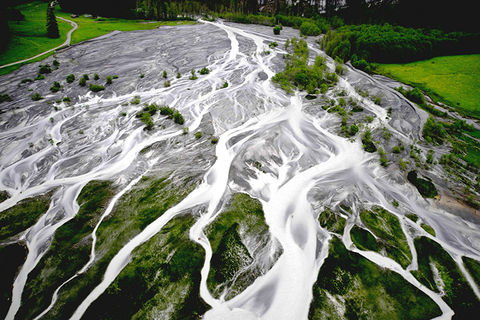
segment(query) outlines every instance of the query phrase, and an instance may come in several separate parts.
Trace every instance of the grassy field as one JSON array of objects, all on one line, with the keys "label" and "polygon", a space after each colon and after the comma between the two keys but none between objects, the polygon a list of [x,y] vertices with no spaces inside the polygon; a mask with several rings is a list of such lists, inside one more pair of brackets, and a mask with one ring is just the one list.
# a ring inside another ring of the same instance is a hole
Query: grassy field
[{"label": "grassy field", "polygon": [[439,57],[423,61],[404,64],[378,64],[378,73],[387,75],[404,83],[413,85],[423,90],[434,98],[444,102],[460,111],[462,113],[480,119],[480,55],[463,55]]},{"label": "grassy field", "polygon": [[[60,45],[65,41],[67,33],[72,28],[70,24],[57,18],[61,37],[57,39],[51,39],[46,36],[46,17],[47,3],[36,1],[28,3],[15,7],[20,10],[25,17],[25,21],[10,21],[9,25],[12,32],[12,38],[6,50],[0,53],[0,65],[6,64],[25,59],[31,57]],[[100,36],[116,30],[120,31],[147,30],[154,29],[160,26],[169,25],[190,24],[194,21],[166,21],[156,22],[141,20],[131,20],[111,18],[98,18],[96,19],[83,17],[75,18],[71,18],[69,13],[63,12],[57,7],[56,15],[76,22],[79,26],[72,36],[72,44],[73,44]],[[0,69],[0,75],[6,74],[19,68],[21,64],[7,68]],[[46,55],[42,57],[31,61],[32,62],[41,60],[49,55]]]}]

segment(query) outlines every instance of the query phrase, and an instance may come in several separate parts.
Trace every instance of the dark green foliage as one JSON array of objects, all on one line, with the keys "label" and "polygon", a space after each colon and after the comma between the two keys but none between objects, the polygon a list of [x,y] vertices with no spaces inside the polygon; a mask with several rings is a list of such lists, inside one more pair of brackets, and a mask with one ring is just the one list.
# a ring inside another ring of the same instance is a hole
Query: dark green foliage
[{"label": "dark green foliage", "polygon": [[28,78],[21,80],[20,84],[21,83],[22,84],[26,83],[30,83],[34,81],[34,80]]},{"label": "dark green foliage", "polygon": [[45,75],[41,74],[38,74],[34,80],[37,80],[35,81],[40,80],[44,80],[45,79]]},{"label": "dark green foliage", "polygon": [[61,100],[64,102],[69,103],[71,102],[71,98],[69,97],[65,97]]},{"label": "dark green foliage", "polygon": [[66,79],[67,83],[73,83],[75,79],[75,76],[72,74],[68,74],[70,75],[67,75]]},{"label": "dark green foliage", "polygon": [[376,207],[369,211],[365,210],[361,211],[360,216],[362,221],[370,231],[378,237],[379,247],[383,248],[388,256],[396,261],[405,269],[410,263],[412,256],[407,241],[400,224],[398,218],[386,210],[380,207]]},{"label": "dark green foliage", "polygon": [[340,234],[343,234],[344,229],[346,221],[345,218],[341,217],[338,213],[336,213],[327,207],[319,216],[318,221],[319,219],[320,226],[327,229],[328,231]]},{"label": "dark green foliage", "polygon": [[91,84],[89,86],[89,90],[93,92],[97,92],[105,90],[105,87],[103,85]]},{"label": "dark green foliage", "polygon": [[94,73],[93,79],[96,81],[100,79],[100,78],[98,74],[99,73]]},{"label": "dark green foliage", "polygon": [[229,84],[228,82],[224,82],[221,88],[222,89],[226,88],[230,85]]},{"label": "dark green foliage", "polygon": [[203,68],[199,70],[199,72],[201,75],[205,75],[210,73],[210,70],[208,68],[204,67]]},{"label": "dark green foliage", "polygon": [[408,173],[407,177],[408,181],[414,185],[422,196],[426,198],[433,198],[438,195],[437,189],[436,189],[434,184],[429,180],[424,179],[417,176],[417,172],[416,171],[412,171]]},{"label": "dark green foliage", "polygon": [[213,144],[217,144],[219,140],[219,138],[218,137],[214,137],[211,139],[211,143]]},{"label": "dark green foliage", "polygon": [[53,2],[48,5],[47,10],[47,24],[46,22],[47,30],[47,36],[50,38],[59,38],[60,36],[58,26],[55,15],[55,6],[56,2]]},{"label": "dark green foliage", "polygon": [[436,236],[436,233],[434,229],[430,226],[428,224],[422,223],[421,226],[424,230],[433,236]]},{"label": "dark green foliage", "polygon": [[113,83],[113,79],[112,76],[107,76],[106,79],[106,85],[111,85]]},{"label": "dark green foliage", "polygon": [[60,62],[59,61],[55,59],[52,63],[55,68],[58,68],[60,66]]},{"label": "dark green foliage", "polygon": [[282,29],[282,27],[280,26],[276,26],[274,27],[273,28],[273,33],[276,35],[280,35],[280,33]]},{"label": "dark green foliage", "polygon": [[12,207],[1,212],[0,217],[0,241],[3,241],[24,231],[35,223],[41,215],[47,211],[49,207],[51,194],[34,197],[36,198],[29,198],[21,201]]},{"label": "dark green foliage", "polygon": [[[339,239],[334,237],[330,243],[330,252],[319,272],[317,280],[313,288],[313,299],[311,304],[308,318],[313,320],[328,319],[428,319],[441,315],[440,309],[431,299],[406,281],[398,274],[380,267],[359,255],[348,251]],[[326,296],[327,292],[336,297],[337,302],[341,303],[346,309],[345,314],[341,314],[336,306],[332,305],[331,300]]]},{"label": "dark green foliage", "polygon": [[198,79],[198,75],[197,77],[196,72],[193,68],[191,71],[191,76],[189,78],[190,80],[194,80]]},{"label": "dark green foliage", "polygon": [[136,105],[140,104],[141,100],[140,101],[140,96],[134,96],[134,99],[133,97],[131,101],[130,99],[130,104],[132,104]]},{"label": "dark green foliage", "polygon": [[272,48],[274,48],[278,46],[278,43],[274,41],[270,43],[269,42],[269,47]]},{"label": "dark green foliage", "polygon": [[166,80],[164,83],[164,87],[170,87],[171,85],[171,81],[170,80]]},{"label": "dark green foliage", "polygon": [[480,286],[480,262],[471,258],[467,257],[462,257],[463,262],[466,268],[478,286],[479,284]]},{"label": "dark green foliage", "polygon": [[145,129],[148,130],[152,130],[154,126],[154,123],[151,114],[147,112],[142,112],[140,116],[140,121],[142,121],[145,125]]},{"label": "dark green foliage", "polygon": [[197,140],[201,138],[203,135],[204,134],[200,131],[196,131],[198,132],[195,132],[194,136]]},{"label": "dark green foliage", "polygon": [[169,78],[168,77],[168,75],[167,71],[164,70],[162,73],[162,77],[165,79]]},{"label": "dark green foliage", "polygon": [[1,190],[0,193],[0,203],[1,203],[10,198],[10,196],[8,192],[4,190]]},{"label": "dark green foliage", "polygon": [[2,261],[2,277],[0,277],[0,319],[5,317],[11,302],[11,296],[13,283],[19,269],[24,262],[28,253],[27,248],[22,245],[16,243],[4,246],[0,246],[0,261]]},{"label": "dark green foliage", "polygon": [[416,214],[410,213],[405,215],[406,217],[414,222],[417,222],[418,220],[418,216]]},{"label": "dark green foliage", "polygon": [[62,87],[59,82],[55,81],[50,89],[50,91],[55,93],[61,90]]},{"label": "dark green foliage", "polygon": [[85,74],[81,77],[84,78],[85,80],[89,80],[89,78],[88,74]]},{"label": "dark green foliage", "polygon": [[179,111],[175,110],[175,112],[174,112],[172,117],[175,123],[181,125],[183,125],[185,121],[183,116]]},{"label": "dark green foliage", "polygon": [[372,153],[377,151],[377,148],[372,140],[371,132],[369,129],[363,134],[362,139],[362,141],[363,147],[366,152]]},{"label": "dark green foliage", "polygon": [[87,82],[87,78],[83,77],[79,80],[79,85],[83,87],[85,87]]},{"label": "dark green foliage", "polygon": [[450,256],[439,244],[432,240],[425,237],[421,237],[414,240],[415,247],[418,255],[418,271],[412,272],[417,279],[432,290],[439,292],[435,282],[434,275],[431,265],[435,265],[443,282],[446,294],[443,298],[446,303],[455,311],[455,319],[471,319],[472,314],[477,314],[480,310],[480,304],[469,284],[467,282],[456,263]]},{"label": "dark green foliage", "polygon": [[313,22],[306,21],[302,23],[300,27],[300,31],[301,35],[308,36],[316,36],[321,34],[321,31],[319,27]]},{"label": "dark green foliage", "polygon": [[380,247],[377,242],[375,238],[370,232],[355,225],[351,230],[350,234],[353,242],[357,247],[358,248],[362,250],[375,251],[377,252],[380,251]]},{"label": "dark green foliage", "polygon": [[41,65],[39,66],[39,70],[38,74],[48,74],[52,72],[51,66],[48,64],[44,64],[46,65]]},{"label": "dark green foliage", "polygon": [[334,57],[338,56],[346,61],[351,60],[361,64],[368,63],[363,60],[385,63],[395,63],[426,59],[433,56],[456,54],[463,52],[470,42],[476,39],[474,35],[463,33],[447,33],[437,30],[432,30],[408,28],[400,26],[393,26],[388,24],[380,25],[371,25],[363,24],[361,25],[348,25],[335,30],[330,30],[322,40],[322,47],[330,56]]},{"label": "dark green foliage", "polygon": [[446,139],[447,133],[445,129],[441,123],[434,120],[434,118],[430,117],[429,117],[424,125],[422,132],[422,134],[425,140],[430,143],[437,144],[443,144],[445,137]]},{"label": "dark green foliage", "polygon": [[0,103],[7,102],[13,101],[12,100],[12,98],[7,94],[0,94]]},{"label": "dark green foliage", "polygon": [[43,98],[39,93],[35,93],[31,95],[31,99],[34,101],[38,101],[43,99]]}]

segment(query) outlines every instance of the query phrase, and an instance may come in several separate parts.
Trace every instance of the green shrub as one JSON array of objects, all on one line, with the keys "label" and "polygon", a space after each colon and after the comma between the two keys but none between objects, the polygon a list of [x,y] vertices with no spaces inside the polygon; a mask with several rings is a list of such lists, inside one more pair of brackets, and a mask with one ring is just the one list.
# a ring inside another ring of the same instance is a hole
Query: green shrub
[{"label": "green shrub", "polygon": [[317,36],[322,33],[320,29],[314,22],[306,21],[302,23],[300,27],[300,31],[301,35],[310,36]]},{"label": "green shrub", "polygon": [[89,78],[88,74],[85,74],[81,77],[84,78],[85,80],[89,80]]},{"label": "green shrub", "polygon": [[54,67],[58,68],[60,66],[60,62],[59,61],[55,59],[52,63]]},{"label": "green shrub", "polygon": [[69,97],[65,97],[61,100],[64,102],[69,103],[71,102],[71,98]]},{"label": "green shrub", "polygon": [[278,43],[274,41],[274,42],[269,43],[269,47],[272,48],[274,48],[278,46]]},{"label": "green shrub", "polygon": [[113,79],[112,76],[107,76],[106,79],[106,85],[111,85],[113,83]]},{"label": "green shrub", "polygon": [[282,29],[281,27],[277,25],[278,26],[273,27],[273,33],[276,35],[280,35],[280,33]]},{"label": "green shrub", "polygon": [[171,86],[171,82],[169,80],[165,80],[167,81],[164,81],[164,87],[170,87]]},{"label": "green shrub", "polygon": [[74,74],[71,74],[67,75],[66,79],[67,83],[73,83],[75,79],[75,78]]},{"label": "green shrub", "polygon": [[205,75],[210,73],[210,70],[208,68],[204,67],[202,69],[201,68],[199,72],[201,75]]},{"label": "green shrub", "polygon": [[194,80],[198,79],[198,75],[197,77],[196,72],[193,68],[191,71],[191,76],[189,78],[190,80]]},{"label": "green shrub", "polygon": [[177,79],[181,78],[181,73],[179,72],[177,72],[176,77]]},{"label": "green shrub", "polygon": [[148,130],[152,130],[154,126],[154,122],[153,122],[151,114],[147,112],[142,112],[144,113],[141,113],[139,118],[145,125],[145,129]]},{"label": "green shrub", "polygon": [[196,131],[198,132],[195,132],[194,136],[196,139],[200,139],[203,135],[201,131]]},{"label": "green shrub", "polygon": [[61,88],[61,86],[59,82],[55,81],[50,89],[50,91],[56,93],[54,92],[58,92]]},{"label": "green shrub", "polygon": [[34,80],[28,78],[26,79],[21,80],[20,84],[21,83],[22,84],[26,83],[30,83],[34,81]]},{"label": "green shrub", "polygon": [[38,74],[34,80],[44,80],[45,78],[46,77],[42,74]]},{"label": "green shrub", "polygon": [[31,95],[31,99],[34,101],[38,101],[44,98],[38,93],[35,93]]},{"label": "green shrub", "polygon": [[174,122],[178,124],[183,125],[185,121],[183,116],[179,111],[175,110],[172,117],[173,117]]},{"label": "green shrub", "polygon": [[45,64],[47,65],[40,65],[39,68],[39,72],[37,73],[42,74],[48,74],[52,72],[52,70],[49,64]]},{"label": "green shrub", "polygon": [[226,88],[229,86],[229,83],[225,81],[222,86],[221,89]]},{"label": "green shrub", "polygon": [[165,79],[169,78],[168,77],[168,75],[167,71],[164,70],[162,73],[162,77]]},{"label": "green shrub", "polygon": [[89,90],[93,92],[98,92],[106,89],[105,88],[105,87],[101,85],[94,84],[90,84],[89,86]]},{"label": "green shrub", "polygon": [[372,140],[371,132],[370,130],[366,130],[362,137],[362,141],[364,150],[367,152],[372,153],[376,151],[377,151],[377,147],[375,145]]},{"label": "green shrub", "polygon": [[99,75],[96,73],[94,73],[94,80],[96,81],[100,79]]},{"label": "green shrub", "polygon": [[133,100],[130,100],[130,104],[132,104],[136,105],[140,104],[141,101],[140,96],[135,96],[131,99]]},{"label": "green shrub", "polygon": [[398,154],[402,151],[401,150],[400,146],[395,146],[392,148],[392,152],[396,154]]},{"label": "green shrub", "polygon": [[85,87],[87,82],[87,79],[84,77],[82,77],[79,81],[79,85],[83,87]]},{"label": "green shrub", "polygon": [[12,100],[12,98],[7,94],[0,94],[0,103],[7,102],[13,101]]},{"label": "green shrub", "polygon": [[211,143],[213,144],[217,144],[219,140],[219,138],[218,137],[214,137],[211,139]]}]

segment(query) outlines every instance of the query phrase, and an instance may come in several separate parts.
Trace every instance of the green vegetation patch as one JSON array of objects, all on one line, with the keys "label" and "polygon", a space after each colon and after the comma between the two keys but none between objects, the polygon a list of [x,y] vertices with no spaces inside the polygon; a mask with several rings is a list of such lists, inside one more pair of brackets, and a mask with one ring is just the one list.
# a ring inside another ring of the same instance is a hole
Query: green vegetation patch
[{"label": "green vegetation patch", "polygon": [[97,231],[96,259],[94,264],[85,272],[64,286],[60,292],[57,302],[50,312],[46,315],[46,319],[56,319],[71,316],[79,304],[95,287],[101,281],[108,264],[115,254],[131,239],[139,233],[149,224],[159,217],[170,208],[179,202],[192,191],[196,184],[190,176],[180,177],[174,184],[172,180],[152,176],[142,178],[132,189],[119,199],[111,214],[104,220]]},{"label": "green vegetation patch", "polygon": [[328,231],[340,234],[343,234],[345,226],[346,221],[347,220],[332,210],[328,208],[327,208],[322,212],[321,212],[318,218],[321,227],[326,228]]},{"label": "green vegetation patch", "polygon": [[404,64],[384,64],[378,65],[377,71],[402,82],[417,87],[450,106],[459,110],[465,114],[480,118],[480,108],[478,104],[480,100],[480,65],[480,54],[474,55],[460,55],[439,57],[427,60]]},{"label": "green vegetation patch", "polygon": [[423,223],[422,222],[421,226],[424,230],[433,236],[436,236],[436,232],[435,231],[430,225]]},{"label": "green vegetation patch", "polygon": [[462,319],[470,319],[471,315],[480,313],[480,304],[473,291],[464,277],[455,261],[451,257],[438,243],[426,237],[422,237],[414,240],[415,247],[418,255],[418,271],[411,272],[417,279],[432,290],[440,292],[434,274],[433,267],[437,270],[441,282],[439,285],[445,292],[444,300],[455,312],[455,318]]},{"label": "green vegetation patch", "polygon": [[419,178],[416,172],[417,171],[412,171],[408,173],[407,177],[408,181],[414,185],[417,189],[421,195],[427,198],[433,198],[438,195],[438,192],[434,184],[429,180],[421,178]]},{"label": "green vegetation patch", "polygon": [[405,268],[410,264],[412,257],[405,235],[402,229],[398,218],[386,210],[380,207],[376,207],[369,211],[365,210],[360,213],[361,220],[377,238],[380,246],[383,247],[388,257],[392,258]]},{"label": "green vegetation patch", "polygon": [[4,318],[10,306],[13,283],[17,273],[24,262],[28,253],[27,248],[20,244],[16,243],[5,246],[0,246],[0,259],[2,266],[2,277],[0,277],[0,318]]},{"label": "green vegetation patch", "polygon": [[31,198],[25,199],[19,202],[14,206],[0,213],[0,241],[3,241],[27,229],[36,223],[40,216],[48,210],[51,199],[51,193],[42,195]]},{"label": "green vegetation patch", "polygon": [[359,255],[348,251],[339,239],[334,237],[330,243],[330,252],[328,257],[321,268],[313,288],[313,299],[310,306],[309,319],[313,320],[330,319],[427,319],[439,316],[441,312],[437,305],[431,299],[409,283],[396,273],[380,267]]},{"label": "green vegetation patch", "polygon": [[291,53],[285,55],[285,61],[286,63],[285,70],[276,74],[272,79],[275,83],[279,84],[281,88],[291,93],[295,87],[301,90],[305,90],[310,94],[315,94],[319,90],[323,93],[327,91],[329,87],[335,85],[338,80],[338,76],[334,73],[327,73],[327,70],[324,57],[317,56],[313,65],[308,64],[309,53],[308,46],[305,40],[294,38],[286,42],[285,46]]},{"label": "green vegetation patch", "polygon": [[480,262],[471,258],[467,257],[463,257],[462,260],[469,273],[473,278],[477,285],[480,285]]},{"label": "green vegetation patch", "polygon": [[62,283],[72,276],[78,271],[88,262],[91,248],[91,234],[95,226],[98,222],[103,211],[114,194],[114,189],[111,182],[107,181],[90,181],[82,190],[77,199],[80,208],[75,217],[57,229],[50,247],[36,267],[30,274],[22,296],[23,306],[18,313],[23,318],[31,318],[43,311],[49,304],[54,290]]},{"label": "green vegetation patch", "polygon": [[[234,194],[227,207],[223,210],[212,224],[207,227],[206,234],[211,244],[213,253],[211,261],[211,268],[207,282],[210,289],[216,296],[220,296],[223,291],[227,290],[227,299],[231,298],[242,291],[252,283],[262,272],[257,265],[252,264],[255,258],[262,259],[266,258],[261,256],[261,250],[271,243],[269,230],[264,218],[264,214],[261,203],[257,200],[252,198],[246,194]],[[252,250],[246,247],[246,240],[254,239],[254,243],[260,244],[256,250]]]},{"label": "green vegetation patch", "polygon": [[186,319],[198,319],[207,310],[207,306],[199,296],[200,272],[204,259],[202,248],[189,239],[189,231],[195,221],[191,215],[185,215],[172,220],[163,227],[161,231],[144,244],[133,251],[131,261],[101,296],[90,306],[85,315],[86,319]]},{"label": "green vegetation patch", "polygon": [[380,252],[381,248],[381,247],[377,242],[374,236],[369,231],[359,227],[355,225],[351,230],[350,234],[353,242],[356,246],[358,248],[362,250]]},{"label": "green vegetation patch", "polygon": [[3,202],[9,198],[10,198],[10,196],[8,192],[4,190],[1,190],[0,193],[0,203]]}]

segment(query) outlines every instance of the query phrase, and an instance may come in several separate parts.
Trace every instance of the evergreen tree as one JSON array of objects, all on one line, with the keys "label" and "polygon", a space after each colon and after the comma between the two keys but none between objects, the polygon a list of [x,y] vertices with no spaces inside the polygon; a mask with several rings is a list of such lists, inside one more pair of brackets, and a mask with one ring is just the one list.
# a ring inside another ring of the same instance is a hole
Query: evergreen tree
[{"label": "evergreen tree", "polygon": [[59,38],[60,36],[55,14],[54,10],[55,10],[56,1],[52,1],[48,6],[47,11],[47,24],[46,22],[47,30],[47,36],[50,38]]}]

